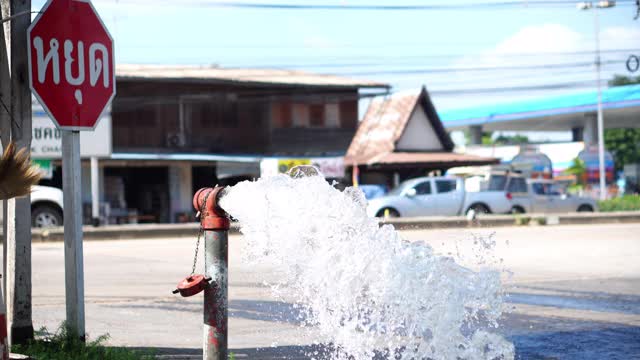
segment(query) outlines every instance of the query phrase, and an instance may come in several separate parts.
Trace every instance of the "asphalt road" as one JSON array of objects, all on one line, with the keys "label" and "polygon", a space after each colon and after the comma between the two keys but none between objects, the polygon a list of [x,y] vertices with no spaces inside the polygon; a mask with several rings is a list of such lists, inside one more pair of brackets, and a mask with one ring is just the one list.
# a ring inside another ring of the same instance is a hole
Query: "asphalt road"
[{"label": "asphalt road", "polygon": [[[640,224],[506,227],[491,229],[450,229],[402,231],[406,240],[429,242],[438,253],[450,255],[471,266],[484,262],[502,269],[505,286],[508,293],[508,306],[500,331],[515,343],[519,359],[640,359]],[[95,241],[85,242],[85,281],[87,330],[90,336],[110,334],[110,344],[156,349],[161,353],[197,358],[201,347],[202,295],[187,299],[170,294],[178,280],[190,273],[195,237],[178,239]],[[262,282],[279,276],[272,266],[249,267],[242,262],[243,239],[233,235],[230,240],[230,345],[239,358],[262,359],[288,358],[301,360],[315,338],[312,330],[300,330],[292,304],[275,300]],[[65,318],[63,245],[59,243],[39,243],[33,245],[33,327],[54,330]],[[489,252],[483,246],[491,234],[495,243]]]}]

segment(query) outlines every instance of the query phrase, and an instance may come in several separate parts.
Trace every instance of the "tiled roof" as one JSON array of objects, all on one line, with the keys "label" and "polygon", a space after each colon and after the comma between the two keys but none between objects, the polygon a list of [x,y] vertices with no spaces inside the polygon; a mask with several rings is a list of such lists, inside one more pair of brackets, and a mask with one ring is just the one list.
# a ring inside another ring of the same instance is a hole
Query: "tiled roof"
[{"label": "tiled roof", "polygon": [[419,94],[410,94],[408,95],[395,95],[391,97],[381,98],[376,98],[371,102],[363,119],[360,124],[347,152],[346,158],[351,162],[365,162],[379,155],[395,151],[395,145],[402,134],[406,125],[408,122],[419,98]]},{"label": "tiled roof", "polygon": [[225,68],[214,66],[185,66],[163,65],[139,65],[117,64],[116,69],[116,77],[123,80],[132,79],[148,79],[205,81],[231,83],[266,84],[272,84],[298,86],[315,86],[339,88],[389,88],[389,85],[384,83],[329,75],[309,73],[301,71],[278,69]]},{"label": "tiled roof", "polygon": [[[411,164],[437,166],[445,164],[456,166],[493,164],[499,163],[499,159],[452,153],[453,144],[444,129],[424,87],[421,92],[374,99],[371,103],[352,141],[345,157],[345,163],[351,165],[355,164],[364,165],[390,165],[395,164],[399,166]],[[396,146],[415,110],[420,109],[417,105],[422,105],[421,110],[425,112],[432,128],[440,140],[445,151],[411,152],[396,152]]]},{"label": "tiled roof", "polygon": [[444,163],[451,164],[455,164],[454,166],[482,165],[493,164],[497,164],[501,161],[495,158],[483,157],[473,155],[448,152],[421,152],[417,153],[401,152],[392,152],[380,156],[374,160],[376,164],[431,164],[435,165]]}]

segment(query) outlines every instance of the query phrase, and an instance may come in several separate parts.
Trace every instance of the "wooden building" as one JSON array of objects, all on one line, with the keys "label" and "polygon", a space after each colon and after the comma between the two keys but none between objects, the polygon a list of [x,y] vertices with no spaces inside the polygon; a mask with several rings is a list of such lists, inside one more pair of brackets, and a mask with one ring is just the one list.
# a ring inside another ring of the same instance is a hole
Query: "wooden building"
[{"label": "wooden building", "polygon": [[420,92],[376,98],[371,103],[350,145],[345,158],[345,164],[358,167],[362,184],[384,184],[390,187],[397,186],[399,182],[416,177],[424,176],[434,172],[443,173],[449,168],[463,166],[497,164],[498,159],[457,153],[453,152],[454,144],[442,124],[426,89],[422,88]]},{"label": "wooden building", "polygon": [[358,127],[358,102],[363,88],[380,93],[388,91],[388,84],[297,71],[208,67],[119,65],[116,70],[117,92],[111,111],[113,154],[100,160],[101,202],[107,203],[111,213],[124,210],[124,216],[142,221],[174,222],[185,220],[192,212],[191,197],[199,187],[233,183],[239,180],[260,176],[260,161],[265,157],[292,157],[343,156]]}]

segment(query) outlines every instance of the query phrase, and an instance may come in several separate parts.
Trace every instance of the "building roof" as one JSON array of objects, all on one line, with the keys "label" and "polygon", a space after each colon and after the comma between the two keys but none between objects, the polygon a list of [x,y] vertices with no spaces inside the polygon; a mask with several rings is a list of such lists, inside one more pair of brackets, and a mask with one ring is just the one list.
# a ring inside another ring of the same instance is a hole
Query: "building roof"
[{"label": "building roof", "polygon": [[349,163],[366,164],[375,163],[389,154],[396,152],[396,146],[415,110],[421,108],[425,112],[444,149],[452,152],[453,143],[443,127],[425,88],[418,93],[407,94],[373,99],[363,119],[360,124],[344,159]]},{"label": "building roof", "polygon": [[[439,114],[446,128],[458,128],[471,125],[491,125],[487,129],[504,130],[526,130],[528,122],[530,129],[543,130],[563,130],[570,129],[583,121],[584,113],[597,112],[597,91],[591,91],[565,95],[548,97],[537,99],[479,106],[441,111]],[[602,91],[602,103],[608,123],[613,127],[640,126],[637,120],[637,116],[640,111],[640,85],[615,86]],[[540,119],[537,123],[534,119]],[[615,122],[620,123],[615,126]]]},{"label": "building roof", "polygon": [[437,167],[446,164],[451,167],[481,165],[496,164],[500,163],[500,159],[450,152],[392,152],[381,155],[371,162],[378,165],[393,165],[402,167],[419,165],[428,167],[430,166]]},{"label": "building roof", "polygon": [[164,65],[139,65],[117,64],[116,69],[116,77],[121,80],[159,80],[203,82],[262,85],[309,86],[335,88],[390,88],[388,84],[377,82],[331,75],[317,74],[300,71],[279,69],[224,68],[215,66],[186,66]]}]

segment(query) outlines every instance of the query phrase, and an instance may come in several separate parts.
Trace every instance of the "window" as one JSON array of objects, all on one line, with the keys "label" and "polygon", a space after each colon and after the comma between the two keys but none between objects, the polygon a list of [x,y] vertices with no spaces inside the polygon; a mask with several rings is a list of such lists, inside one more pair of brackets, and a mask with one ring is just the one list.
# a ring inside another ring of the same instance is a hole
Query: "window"
[{"label": "window", "polygon": [[430,181],[426,181],[417,185],[414,187],[416,191],[416,195],[426,195],[431,194],[431,185]]},{"label": "window", "polygon": [[272,103],[271,107],[273,127],[276,128],[292,128],[292,105],[289,103]]},{"label": "window", "polygon": [[339,104],[335,103],[327,103],[325,109],[325,124],[327,128],[338,128],[340,125],[340,109]]},{"label": "window", "polygon": [[358,126],[358,104],[357,99],[353,101],[344,101],[340,102],[340,127],[344,129],[356,129]]},{"label": "window", "polygon": [[513,193],[526,193],[527,191],[527,187],[526,180],[523,178],[515,177],[517,178],[511,178],[508,187],[507,191]]},{"label": "window", "polygon": [[489,182],[488,191],[502,191],[505,189],[507,178],[505,175],[492,175],[490,178]]},{"label": "window", "polygon": [[533,183],[532,185],[532,189],[535,194],[538,195],[548,195],[549,193],[546,184],[540,183]]},{"label": "window", "polygon": [[438,193],[444,193],[451,192],[456,190],[456,181],[454,180],[436,180],[436,188]]},{"label": "window", "polygon": [[309,107],[305,104],[294,104],[292,108],[293,122],[293,127],[305,127],[303,128],[309,127]]},{"label": "window", "polygon": [[323,127],[325,124],[325,113],[324,104],[309,104],[309,121],[311,127]]}]

